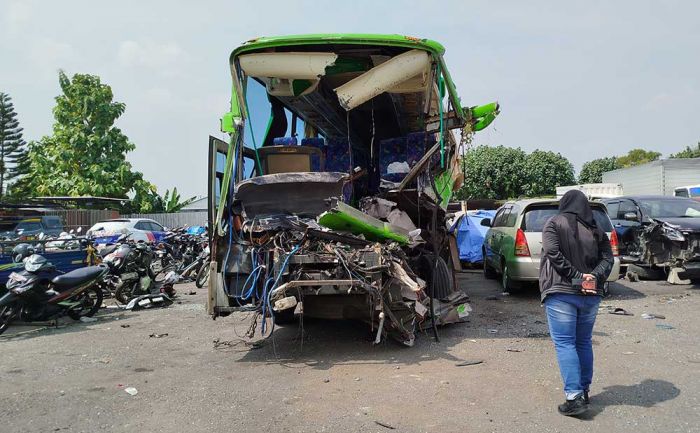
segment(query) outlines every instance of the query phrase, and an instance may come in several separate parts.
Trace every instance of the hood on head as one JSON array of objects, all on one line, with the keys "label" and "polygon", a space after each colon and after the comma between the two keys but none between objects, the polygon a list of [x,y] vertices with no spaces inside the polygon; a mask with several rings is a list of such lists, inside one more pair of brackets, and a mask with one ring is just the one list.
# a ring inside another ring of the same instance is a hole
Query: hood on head
[{"label": "hood on head", "polygon": [[582,191],[573,189],[566,192],[559,203],[559,213],[572,214],[576,216],[577,220],[590,227],[596,226],[591,207],[586,196]]}]

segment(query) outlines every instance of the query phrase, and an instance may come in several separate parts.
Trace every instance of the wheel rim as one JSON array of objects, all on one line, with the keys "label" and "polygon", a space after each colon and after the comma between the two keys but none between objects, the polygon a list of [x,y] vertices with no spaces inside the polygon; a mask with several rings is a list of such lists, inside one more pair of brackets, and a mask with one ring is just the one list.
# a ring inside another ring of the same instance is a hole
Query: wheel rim
[{"label": "wheel rim", "polygon": [[503,267],[502,280],[502,285],[503,289],[506,289],[508,285],[508,269],[507,265],[504,265]]},{"label": "wheel rim", "polygon": [[101,295],[101,291],[98,295],[97,291],[102,289],[93,290],[95,289],[90,289],[80,294],[75,300],[80,302],[80,306],[72,309],[78,316],[89,314],[91,310],[100,308],[102,302]]},{"label": "wheel rim", "polygon": [[4,331],[9,325],[15,314],[14,311],[14,305],[6,305],[0,309],[0,332]]},{"label": "wheel rim", "polygon": [[198,275],[197,281],[196,281],[201,288],[208,280],[210,268],[207,266],[203,268],[203,270]]}]

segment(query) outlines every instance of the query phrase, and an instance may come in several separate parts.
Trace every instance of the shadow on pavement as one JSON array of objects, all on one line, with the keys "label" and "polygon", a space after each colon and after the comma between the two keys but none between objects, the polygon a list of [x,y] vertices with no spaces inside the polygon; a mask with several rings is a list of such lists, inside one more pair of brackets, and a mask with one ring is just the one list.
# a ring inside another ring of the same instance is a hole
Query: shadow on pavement
[{"label": "shadow on pavement", "polygon": [[99,320],[95,322],[84,322],[76,321],[65,316],[58,319],[46,322],[27,322],[15,324],[11,324],[7,331],[0,336],[0,341],[13,341],[24,340],[47,335],[63,334],[87,331],[91,329],[92,325],[107,323],[113,321],[125,319],[133,316],[132,312],[120,309],[102,308],[94,316]]},{"label": "shadow on pavement", "polygon": [[680,390],[673,383],[663,380],[647,379],[638,384],[630,385],[617,385],[605,387],[602,392],[591,396],[591,402],[589,411],[580,418],[584,420],[592,420],[609,406],[635,406],[649,408],[654,406],[659,403],[674,399],[680,394]]},{"label": "shadow on pavement", "polygon": [[402,365],[415,364],[441,359],[456,363],[464,360],[449,353],[451,347],[462,340],[442,337],[450,328],[467,324],[454,325],[440,328],[441,342],[435,342],[431,330],[419,331],[416,336],[415,346],[405,347],[393,340],[384,338],[379,345],[373,345],[374,333],[370,332],[368,325],[356,321],[338,320],[304,319],[302,339],[301,324],[277,327],[270,338],[258,348],[246,350],[238,362],[278,364],[292,368],[307,367],[323,370],[329,369],[335,365],[352,364]]},{"label": "shadow on pavement", "polygon": [[621,300],[636,299],[640,299],[648,296],[630,286],[634,284],[622,279],[615,282],[611,282],[609,285],[609,294],[606,299],[614,300],[616,299]]}]

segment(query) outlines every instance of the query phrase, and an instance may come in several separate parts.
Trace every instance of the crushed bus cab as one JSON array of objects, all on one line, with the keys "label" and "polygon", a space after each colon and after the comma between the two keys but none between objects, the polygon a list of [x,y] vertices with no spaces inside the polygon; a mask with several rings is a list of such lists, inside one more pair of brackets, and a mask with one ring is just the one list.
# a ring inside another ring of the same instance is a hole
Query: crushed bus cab
[{"label": "crushed bus cab", "polygon": [[[368,323],[377,344],[388,336],[410,347],[418,330],[465,320],[470,311],[467,295],[457,288],[445,224],[445,209],[453,191],[461,185],[463,175],[458,160],[474,134],[488,126],[499,113],[498,103],[463,108],[443,58],[444,48],[435,41],[397,35],[332,34],[257,38],[234,49],[229,59],[233,81],[230,110],[221,118],[221,130],[229,135],[228,142],[209,137],[209,213],[211,252],[208,311],[214,318],[238,311],[254,311],[249,335],[271,333],[275,325],[308,317],[328,319],[354,319]],[[251,119],[261,109],[270,114],[264,134],[256,143]],[[254,86],[264,89],[264,103],[251,104]]]}]

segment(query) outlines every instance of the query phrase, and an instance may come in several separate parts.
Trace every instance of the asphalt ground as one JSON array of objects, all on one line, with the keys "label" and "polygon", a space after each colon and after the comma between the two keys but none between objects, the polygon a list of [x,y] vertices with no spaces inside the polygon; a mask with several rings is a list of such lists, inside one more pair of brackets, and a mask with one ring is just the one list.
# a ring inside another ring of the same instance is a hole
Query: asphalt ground
[{"label": "asphalt ground", "polygon": [[[412,349],[387,340],[375,346],[368,328],[360,323],[304,320],[301,325],[278,327],[270,338],[252,345],[243,338],[251,318],[242,312],[213,321],[204,311],[205,291],[188,284],[178,286],[179,303],[165,309],[131,312],[104,308],[94,323],[61,322],[58,327],[16,326],[0,338],[0,431],[5,432],[361,432],[700,432],[700,287],[668,285],[664,282],[613,283],[611,296],[602,302],[594,333],[596,366],[590,411],[580,419],[562,417],[555,407],[564,400],[555,355],[536,288],[504,296],[498,285],[475,272],[459,274],[460,287],[470,295],[473,310],[469,322],[439,328],[440,342],[435,342],[431,331],[421,333]],[[615,306],[634,313],[633,317],[607,314]],[[663,315],[665,319],[642,319],[642,312]],[[134,396],[126,392],[127,387],[138,390]]]}]

